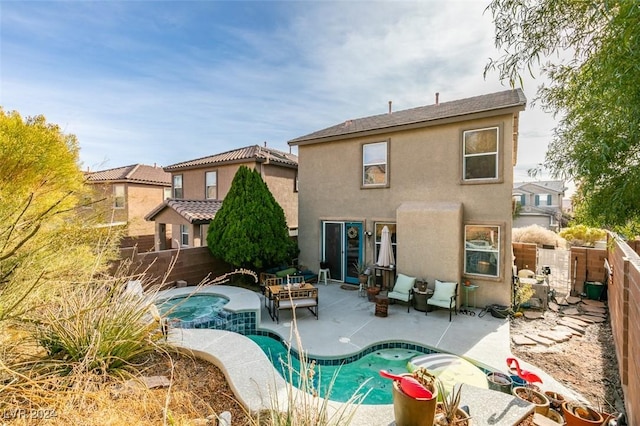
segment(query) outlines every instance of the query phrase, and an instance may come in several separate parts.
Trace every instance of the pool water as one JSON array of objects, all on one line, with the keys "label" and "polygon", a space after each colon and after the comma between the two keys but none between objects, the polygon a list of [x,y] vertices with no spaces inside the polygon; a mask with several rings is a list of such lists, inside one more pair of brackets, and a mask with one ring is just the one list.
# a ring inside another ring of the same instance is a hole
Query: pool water
[{"label": "pool water", "polygon": [[[407,362],[412,358],[423,353],[413,350],[399,349],[380,349],[364,356],[356,361],[339,366],[325,365],[316,365],[315,385],[318,390],[319,396],[338,402],[347,402],[356,392],[359,386],[365,383],[358,393],[363,394],[368,393],[362,404],[392,404],[392,380],[380,377],[379,371],[383,369],[396,374],[407,373]],[[285,379],[289,378],[287,348],[279,341],[267,336],[258,336],[252,335],[247,337],[256,342],[270,359],[276,368]],[[292,355],[291,363],[295,371],[299,371],[299,360]],[[331,387],[331,381],[335,375],[335,381]]]},{"label": "pool water", "polygon": [[171,298],[163,301],[155,302],[162,316],[166,315],[171,319],[187,322],[199,321],[214,318],[218,316],[228,302],[227,298],[215,295],[205,294],[197,295]]}]

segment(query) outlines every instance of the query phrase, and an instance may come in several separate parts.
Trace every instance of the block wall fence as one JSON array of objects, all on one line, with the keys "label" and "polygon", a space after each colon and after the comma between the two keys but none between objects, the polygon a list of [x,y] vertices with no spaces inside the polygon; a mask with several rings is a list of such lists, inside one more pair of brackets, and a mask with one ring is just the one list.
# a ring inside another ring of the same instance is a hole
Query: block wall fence
[{"label": "block wall fence", "polygon": [[627,419],[627,425],[640,425],[640,355],[640,300],[640,241],[632,241],[628,243],[611,233],[608,238],[606,259],[609,267],[604,269],[607,279],[608,303],[611,325],[614,338],[616,352],[624,396]]}]

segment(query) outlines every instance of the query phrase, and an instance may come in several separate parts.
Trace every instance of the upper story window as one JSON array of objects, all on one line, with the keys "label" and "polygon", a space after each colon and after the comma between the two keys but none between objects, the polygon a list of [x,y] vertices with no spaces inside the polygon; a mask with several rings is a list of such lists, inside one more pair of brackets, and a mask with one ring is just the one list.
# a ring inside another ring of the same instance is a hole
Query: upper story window
[{"label": "upper story window", "polygon": [[124,208],[125,206],[125,185],[123,184],[118,184],[113,186],[114,194],[114,208]]},{"label": "upper story window", "polygon": [[552,196],[549,194],[539,194],[535,195],[535,202],[536,206],[551,206],[552,204]]},{"label": "upper story window", "polygon": [[499,176],[498,171],[499,157],[498,159],[499,143],[499,131],[498,127],[487,128],[465,131],[463,133],[463,177],[465,181],[492,179],[497,179]]},{"label": "upper story window", "polygon": [[172,192],[172,188],[166,187],[163,190],[163,200],[165,200],[171,198]]},{"label": "upper story window", "polygon": [[294,192],[298,192],[299,188],[299,181],[298,172],[296,171],[294,182]]},{"label": "upper story window", "polygon": [[182,175],[174,175],[173,178],[173,198],[178,199],[182,199],[183,197],[183,179]]},{"label": "upper story window", "polygon": [[493,225],[465,225],[465,259],[464,270],[465,274],[471,274],[498,277],[500,273],[500,227]]},{"label": "upper story window", "polygon": [[210,172],[205,172],[205,183],[206,199],[217,199],[217,171]]},{"label": "upper story window", "polygon": [[388,186],[389,181],[388,158],[388,142],[379,142],[362,145],[362,170],[363,174],[362,187],[373,187]]}]

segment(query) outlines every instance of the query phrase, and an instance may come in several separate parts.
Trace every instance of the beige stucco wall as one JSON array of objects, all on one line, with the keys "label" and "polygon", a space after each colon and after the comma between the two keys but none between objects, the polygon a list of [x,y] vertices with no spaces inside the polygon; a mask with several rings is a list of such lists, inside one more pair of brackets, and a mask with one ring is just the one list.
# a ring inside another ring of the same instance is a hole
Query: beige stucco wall
[{"label": "beige stucco wall", "polygon": [[298,193],[294,191],[295,180],[297,172],[296,169],[263,164],[259,169],[264,180],[273,196],[283,209],[285,214],[288,228],[298,228]]},{"label": "beige stucco wall", "polygon": [[153,222],[145,221],[144,217],[164,200],[164,187],[160,186],[146,185],[128,183],[126,186],[126,204],[129,234],[131,236],[150,235],[154,234],[154,226]]},{"label": "beige stucco wall", "polygon": [[[512,154],[513,114],[504,115],[482,118],[377,136],[368,136],[347,140],[299,146],[299,230],[300,262],[315,269],[319,267],[321,244],[321,220],[365,220],[365,230],[373,231],[373,221],[389,218],[397,221],[397,209],[406,202],[455,203],[462,205],[462,224],[499,224],[501,228],[501,274],[499,278],[468,277],[481,286],[477,293],[478,304],[508,302],[510,298],[511,269],[509,260],[505,261],[505,252],[510,253],[511,233],[511,206],[513,183]],[[462,130],[500,126],[500,158],[501,180],[496,183],[474,184],[462,183]],[[389,188],[361,189],[361,144],[389,140]],[[457,239],[457,243],[434,240],[411,229],[399,231],[397,247],[399,271],[402,264],[407,267],[414,254],[409,254],[409,247],[421,245],[425,253],[432,253],[437,258],[442,244],[463,244],[461,230],[455,230],[446,238]],[[365,243],[365,260],[373,264],[373,244]],[[459,270],[446,274],[463,278],[461,265]],[[439,212],[433,220],[440,227],[442,216]],[[406,235],[401,241],[399,235]]]},{"label": "beige stucco wall", "polygon": [[235,174],[240,166],[243,165],[253,169],[255,163],[250,162],[246,163],[230,164],[216,167],[205,167],[194,169],[176,171],[172,172],[172,183],[175,175],[183,175],[183,199],[196,200],[201,200],[206,198],[205,189],[205,180],[206,172],[217,171],[217,189],[218,195],[217,199],[224,199],[230,188]]}]

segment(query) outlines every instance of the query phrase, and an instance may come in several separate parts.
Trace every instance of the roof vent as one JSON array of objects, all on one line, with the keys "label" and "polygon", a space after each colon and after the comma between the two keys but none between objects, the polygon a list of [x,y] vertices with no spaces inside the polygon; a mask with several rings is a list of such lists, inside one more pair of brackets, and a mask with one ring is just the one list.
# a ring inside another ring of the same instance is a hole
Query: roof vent
[{"label": "roof vent", "polygon": [[435,105],[439,105],[439,92],[436,92],[435,95]]},{"label": "roof vent", "polygon": [[392,100],[388,101],[388,113],[391,114],[392,112],[392,101],[390,101]]},{"label": "roof vent", "polygon": [[344,127],[348,127],[352,124],[352,120],[346,120],[344,124]]}]

